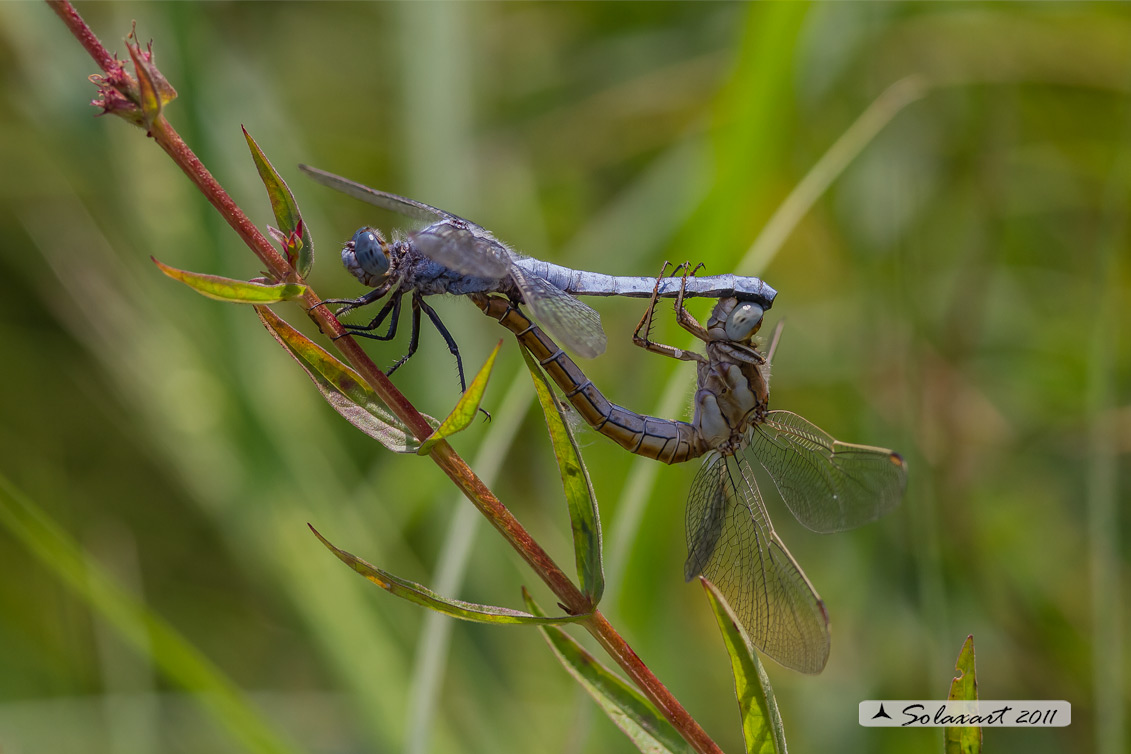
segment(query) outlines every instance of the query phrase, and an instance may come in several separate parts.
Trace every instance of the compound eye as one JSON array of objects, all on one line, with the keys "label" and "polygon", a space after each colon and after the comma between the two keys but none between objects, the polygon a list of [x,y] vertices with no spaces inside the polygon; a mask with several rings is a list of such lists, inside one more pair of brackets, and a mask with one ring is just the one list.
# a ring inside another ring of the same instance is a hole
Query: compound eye
[{"label": "compound eye", "polygon": [[755,303],[745,302],[736,306],[727,319],[725,326],[725,332],[729,340],[740,342],[748,340],[760,328],[765,310]]},{"label": "compound eye", "polygon": [[[384,240],[377,231],[369,227],[363,227],[356,232],[348,245],[343,249],[342,256],[344,265],[353,272],[358,268],[372,278],[384,277],[388,272],[390,267],[389,260],[385,249],[386,245]],[[352,260],[346,258],[352,255]]]}]

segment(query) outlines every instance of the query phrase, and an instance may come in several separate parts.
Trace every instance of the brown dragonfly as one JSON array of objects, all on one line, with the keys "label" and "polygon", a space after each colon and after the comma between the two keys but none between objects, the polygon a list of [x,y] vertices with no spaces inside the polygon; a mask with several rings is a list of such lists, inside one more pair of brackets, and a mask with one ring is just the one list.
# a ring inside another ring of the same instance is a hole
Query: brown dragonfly
[{"label": "brown dragonfly", "polygon": [[698,380],[693,419],[690,423],[642,415],[609,402],[571,359],[508,298],[477,293],[470,297],[486,313],[511,331],[553,379],[579,414],[596,430],[632,452],[671,464],[706,456],[689,492],[686,516],[688,552],[684,574],[687,581],[701,574],[716,584],[736,612],[755,646],[782,665],[806,673],[820,673],[828,660],[830,645],[827,610],[810,582],[773,528],[753,468],[763,468],[794,516],[810,530],[827,533],[851,529],[881,517],[899,504],[906,484],[908,466],[899,454],[884,448],[840,442],[794,412],[769,409],[769,368],[774,348],[762,355],[753,339],[762,324],[764,310],[758,303],[727,297],[719,300],[705,326],[689,314],[680,295],[675,302],[677,322],[705,345],[703,354],[650,341],[649,335],[658,295],[654,295],[634,334],[633,343],[652,352],[696,363]]}]

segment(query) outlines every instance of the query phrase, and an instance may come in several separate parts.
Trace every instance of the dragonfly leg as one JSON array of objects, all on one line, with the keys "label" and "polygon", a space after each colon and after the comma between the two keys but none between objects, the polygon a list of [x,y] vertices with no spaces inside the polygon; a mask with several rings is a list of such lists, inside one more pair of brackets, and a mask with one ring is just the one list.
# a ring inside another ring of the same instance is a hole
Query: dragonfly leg
[{"label": "dragonfly leg", "polygon": [[465,377],[460,353],[457,345],[454,339],[442,322],[435,310],[427,304],[418,296],[414,296],[414,306],[418,305],[427,315],[434,326],[444,339],[450,351],[455,358],[461,387],[461,393],[466,391]]},{"label": "dragonfly leg", "polygon": [[[633,334],[633,341],[635,345],[651,352],[687,361],[707,362],[707,358],[698,353],[655,342],[650,339],[652,320],[658,300],[659,288],[663,275],[670,263],[665,262],[658,277],[647,309]],[[686,265],[679,265],[673,271],[677,271]],[[683,291],[682,286],[679,300],[681,303]]]},{"label": "dragonfly leg", "polygon": [[347,313],[352,310],[367,305],[384,297],[391,290],[391,285],[385,284],[357,298],[336,298],[324,299],[308,309],[310,311],[322,306],[332,304],[342,304],[345,305],[334,314],[341,315]]},{"label": "dragonfly leg", "polygon": [[[633,340],[634,344],[647,349],[651,343],[650,336],[652,325],[652,320],[658,300],[659,287],[662,279],[671,262],[665,261],[662,266],[659,274],[656,279],[655,285],[646,310],[633,334]],[[639,335],[643,329],[644,335]]]},{"label": "dragonfly leg", "polygon": [[421,319],[420,316],[420,294],[414,292],[412,299],[412,324],[408,349],[405,355],[403,356],[386,371],[386,375],[390,376],[401,366],[405,364],[415,353],[419,344],[419,336]]},{"label": "dragonfly leg", "polygon": [[679,266],[684,272],[674,306],[675,310],[677,323],[695,337],[705,342],[709,340],[707,331],[687,310],[684,305],[687,281],[688,277],[692,276],[700,269],[705,266],[701,263],[692,268],[690,262],[685,262]]},{"label": "dragonfly leg", "polygon": [[[466,392],[466,385],[461,356],[456,342],[433,308],[423,301],[423,297],[420,293],[414,292],[412,298],[412,324],[408,349],[406,353],[386,371],[386,375],[390,376],[410,359],[418,349],[422,311],[426,314],[434,326],[444,339],[450,351],[455,357],[462,392]],[[490,421],[492,415],[480,407],[479,411]],[[396,307],[397,313],[393,318],[399,317],[399,302]],[[395,324],[390,329],[395,332]]]},{"label": "dragonfly leg", "polygon": [[[366,325],[342,325],[348,333],[361,337],[382,341],[392,340],[396,334],[400,315],[403,292],[398,291],[385,304],[375,317]],[[386,318],[391,319],[384,335],[371,332],[380,327]]]},{"label": "dragonfly leg", "polygon": [[[705,269],[705,263],[700,262],[693,268],[690,267],[690,261],[686,261],[675,266],[672,270],[672,276],[679,274],[680,270],[684,270],[684,276],[688,275],[693,276],[701,269]],[[691,270],[688,274],[687,270]]]}]

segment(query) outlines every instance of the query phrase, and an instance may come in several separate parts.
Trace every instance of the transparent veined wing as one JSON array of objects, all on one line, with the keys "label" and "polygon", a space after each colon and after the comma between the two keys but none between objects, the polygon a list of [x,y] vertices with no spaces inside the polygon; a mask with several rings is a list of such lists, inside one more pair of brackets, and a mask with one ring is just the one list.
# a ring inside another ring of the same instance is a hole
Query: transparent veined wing
[{"label": "transparent veined wing", "polygon": [[316,181],[326,186],[373,205],[413,219],[429,222],[445,219],[463,220],[452,214],[418,201],[372,188],[337,175],[301,163],[298,167]]},{"label": "transparent veined wing", "polygon": [[901,501],[907,478],[907,464],[900,455],[888,449],[840,442],[800,416],[788,411],[770,411],[763,422],[752,428],[751,442],[745,454],[757,460],[769,474],[789,509],[802,524],[814,531],[826,533],[850,529],[876,519],[895,508]]},{"label": "transparent veined wing", "polygon": [[743,456],[725,456],[715,453],[708,457],[694,479],[687,509],[688,558],[684,576],[689,580],[701,574],[717,586],[743,624],[752,642],[765,654],[787,667],[806,673],[819,673],[829,657],[830,641],[827,611],[805,575],[772,528],[753,473]]},{"label": "transparent veined wing", "polygon": [[372,188],[329,172],[301,164],[300,169],[322,184],[365,202],[407,217],[433,224],[412,236],[417,249],[433,260],[457,272],[478,277],[493,279],[503,278],[511,268],[510,251],[487,231],[473,222],[422,202]]},{"label": "transparent veined wing", "polygon": [[492,279],[504,279],[511,270],[511,252],[484,229],[468,221],[453,217],[432,225],[413,234],[411,238],[416,249],[432,260],[454,271],[471,276]]},{"label": "transparent veined wing", "polygon": [[601,324],[599,314],[589,306],[540,277],[526,272],[521,267],[513,266],[509,272],[535,319],[561,343],[582,357],[593,358],[604,352],[607,342],[606,335]]}]

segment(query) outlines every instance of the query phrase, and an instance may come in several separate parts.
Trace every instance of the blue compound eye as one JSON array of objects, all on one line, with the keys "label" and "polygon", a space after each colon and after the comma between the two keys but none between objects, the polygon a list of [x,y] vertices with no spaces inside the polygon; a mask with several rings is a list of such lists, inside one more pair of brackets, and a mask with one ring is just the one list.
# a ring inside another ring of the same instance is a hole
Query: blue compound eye
[{"label": "blue compound eye", "polygon": [[383,277],[388,273],[390,266],[385,241],[375,229],[368,227],[363,227],[356,232],[348,245],[342,250],[342,260],[347,269],[360,279],[363,275],[370,279]]},{"label": "blue compound eye", "polygon": [[725,331],[728,339],[740,342],[748,340],[758,329],[762,322],[764,311],[762,307],[753,303],[748,302],[737,305],[726,320]]}]

